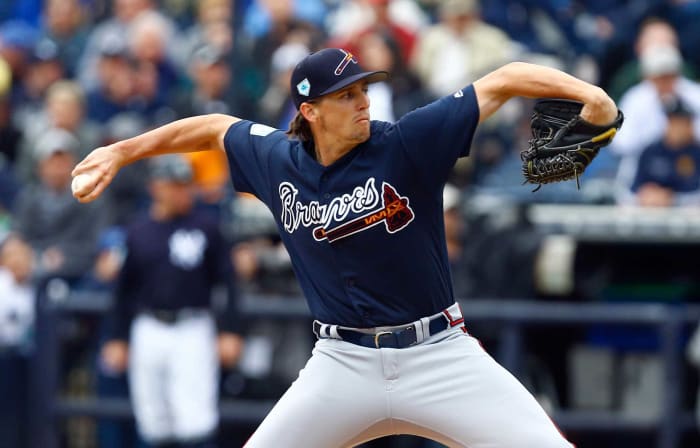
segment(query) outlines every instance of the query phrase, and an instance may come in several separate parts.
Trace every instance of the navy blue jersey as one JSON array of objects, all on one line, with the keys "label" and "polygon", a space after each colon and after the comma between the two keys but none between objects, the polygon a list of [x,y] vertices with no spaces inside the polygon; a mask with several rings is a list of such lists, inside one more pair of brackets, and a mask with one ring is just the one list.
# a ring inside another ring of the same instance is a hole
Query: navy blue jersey
[{"label": "navy blue jersey", "polygon": [[444,234],[442,192],[446,179],[458,157],[467,155],[480,116],[473,86],[450,95],[406,115],[395,124],[372,121],[370,138],[329,166],[324,167],[310,156],[299,141],[287,137],[284,132],[247,121],[238,122],[229,129],[224,141],[236,190],[253,193],[271,209],[313,316],[326,323],[358,327],[371,327],[404,323],[440,311],[454,302]]},{"label": "navy blue jersey", "polygon": [[234,303],[233,272],[228,246],[219,230],[218,223],[210,214],[196,209],[189,214],[167,221],[157,221],[147,215],[131,224],[127,230],[126,246],[127,254],[117,282],[115,294],[116,310],[113,323],[115,336],[125,340],[133,316],[143,310],[177,310],[185,308],[211,308],[212,288],[217,285],[227,285],[229,293],[229,306],[221,322],[222,330],[235,332],[237,324],[233,309]]},{"label": "navy blue jersey", "polygon": [[663,141],[658,141],[645,149],[640,156],[635,180],[631,188],[635,192],[646,183],[654,183],[678,193],[688,193],[700,190],[700,147],[696,143],[692,143],[682,148],[673,149],[666,147]]}]

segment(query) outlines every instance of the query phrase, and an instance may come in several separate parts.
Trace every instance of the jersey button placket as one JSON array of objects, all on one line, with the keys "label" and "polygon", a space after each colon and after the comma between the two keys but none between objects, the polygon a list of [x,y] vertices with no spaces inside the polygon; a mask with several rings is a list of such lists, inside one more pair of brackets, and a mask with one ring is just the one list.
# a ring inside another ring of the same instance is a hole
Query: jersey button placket
[{"label": "jersey button placket", "polygon": [[321,198],[325,199],[329,199],[331,195],[326,191],[327,189],[328,174],[324,172],[320,177],[319,186],[319,193]]}]

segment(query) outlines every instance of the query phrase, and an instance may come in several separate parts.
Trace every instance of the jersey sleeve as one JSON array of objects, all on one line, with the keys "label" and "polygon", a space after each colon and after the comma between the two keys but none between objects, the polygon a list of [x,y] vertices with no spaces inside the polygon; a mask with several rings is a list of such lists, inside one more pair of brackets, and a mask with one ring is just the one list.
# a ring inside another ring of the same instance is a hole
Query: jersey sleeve
[{"label": "jersey sleeve", "polygon": [[450,171],[458,158],[469,154],[471,144],[479,119],[479,109],[474,89],[471,85],[451,95],[442,98],[411,112],[398,121],[396,125],[402,141],[402,145],[409,160],[420,170],[420,174],[426,184],[436,186],[445,182]]},{"label": "jersey sleeve", "polygon": [[286,135],[281,131],[268,126],[244,120],[233,124],[227,132],[224,138],[224,144],[229,163],[229,167],[234,188],[238,191],[251,193],[269,205],[271,197],[270,184],[269,180],[271,155],[273,151],[280,148],[281,144],[288,141]]}]

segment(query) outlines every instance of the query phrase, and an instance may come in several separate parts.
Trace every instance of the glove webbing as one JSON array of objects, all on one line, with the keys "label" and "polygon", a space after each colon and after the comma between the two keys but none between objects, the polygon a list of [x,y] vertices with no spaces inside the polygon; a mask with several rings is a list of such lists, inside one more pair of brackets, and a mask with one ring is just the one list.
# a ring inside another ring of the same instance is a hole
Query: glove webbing
[{"label": "glove webbing", "polygon": [[[524,183],[530,182],[539,184],[532,192],[538,191],[543,184],[568,180],[572,178],[576,179],[577,189],[580,189],[580,182],[579,177],[586,165],[576,160],[569,154],[565,153],[561,153],[544,158],[529,158],[526,165],[523,166],[523,174],[527,180]],[[584,149],[575,153],[584,157],[589,162],[593,159],[586,153],[590,151]],[[524,153],[532,153],[536,150],[529,150]],[[522,159],[528,159],[527,154]]]}]

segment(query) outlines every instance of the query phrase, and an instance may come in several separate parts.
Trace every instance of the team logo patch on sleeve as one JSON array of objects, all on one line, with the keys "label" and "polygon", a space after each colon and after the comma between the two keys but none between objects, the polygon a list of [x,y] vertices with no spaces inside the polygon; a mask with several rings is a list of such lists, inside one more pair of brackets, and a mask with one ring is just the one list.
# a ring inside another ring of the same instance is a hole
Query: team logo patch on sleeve
[{"label": "team logo patch on sleeve", "polygon": [[250,135],[265,137],[275,131],[276,129],[269,126],[257,123],[253,123],[250,128]]}]

